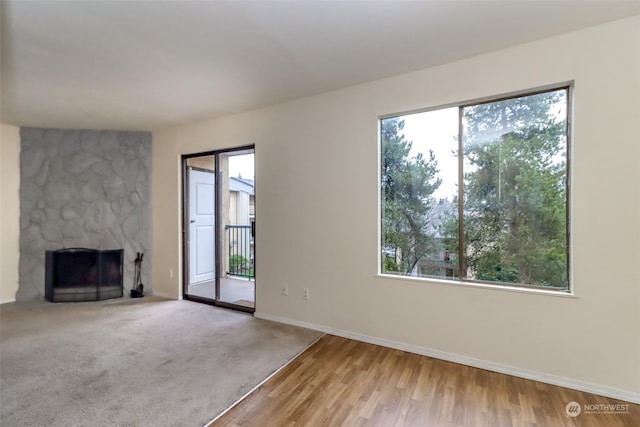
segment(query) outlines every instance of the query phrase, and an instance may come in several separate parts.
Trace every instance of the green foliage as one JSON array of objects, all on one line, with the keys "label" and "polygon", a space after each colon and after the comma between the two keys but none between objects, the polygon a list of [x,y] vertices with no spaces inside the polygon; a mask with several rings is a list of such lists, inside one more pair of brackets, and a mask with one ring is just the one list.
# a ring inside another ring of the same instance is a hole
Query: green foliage
[{"label": "green foliage", "polygon": [[426,158],[421,152],[411,157],[411,141],[406,140],[403,133],[404,121],[394,118],[381,121],[381,138],[383,154],[381,175],[382,197],[382,248],[391,248],[398,256],[392,257],[383,253],[383,271],[398,271],[404,274],[410,273],[420,259],[432,249],[435,243],[428,226],[428,214],[435,202],[431,196],[442,182],[437,176],[437,162],[431,151]]},{"label": "green foliage", "polygon": [[398,265],[398,264],[394,258],[388,255],[383,255],[384,264],[383,265],[383,272],[395,272],[399,270]]},{"label": "green foliage", "polygon": [[248,264],[248,260],[244,257],[242,255],[234,254],[229,257],[229,262],[230,272],[244,272],[244,269],[246,269]]}]

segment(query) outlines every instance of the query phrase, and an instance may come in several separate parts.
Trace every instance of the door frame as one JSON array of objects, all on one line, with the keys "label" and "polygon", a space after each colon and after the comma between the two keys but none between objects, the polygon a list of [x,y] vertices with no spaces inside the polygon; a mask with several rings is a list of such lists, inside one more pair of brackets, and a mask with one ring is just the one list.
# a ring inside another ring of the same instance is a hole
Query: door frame
[{"label": "door frame", "polygon": [[220,224],[221,212],[221,200],[222,182],[220,168],[219,155],[238,151],[251,150],[255,153],[255,144],[208,151],[181,155],[182,179],[182,222],[181,226],[182,244],[182,295],[184,299],[222,307],[250,313],[255,313],[256,299],[255,278],[254,282],[254,307],[252,308],[214,299],[210,299],[188,294],[189,276],[189,214],[189,185],[188,160],[192,158],[214,156],[215,194],[215,216],[214,221],[215,255],[215,294],[220,295],[220,283],[222,263],[222,251],[217,246],[222,237],[222,224]]}]

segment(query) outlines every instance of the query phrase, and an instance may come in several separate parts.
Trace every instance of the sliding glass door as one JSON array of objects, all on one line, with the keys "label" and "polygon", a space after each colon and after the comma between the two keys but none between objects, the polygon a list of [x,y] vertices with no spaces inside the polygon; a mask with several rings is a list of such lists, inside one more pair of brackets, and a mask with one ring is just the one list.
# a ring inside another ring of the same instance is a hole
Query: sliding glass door
[{"label": "sliding glass door", "polygon": [[238,149],[222,150],[183,156],[184,199],[183,204],[184,230],[184,284],[183,293],[185,298],[217,305],[226,306],[252,312],[255,308],[255,198],[254,147],[244,147]]}]

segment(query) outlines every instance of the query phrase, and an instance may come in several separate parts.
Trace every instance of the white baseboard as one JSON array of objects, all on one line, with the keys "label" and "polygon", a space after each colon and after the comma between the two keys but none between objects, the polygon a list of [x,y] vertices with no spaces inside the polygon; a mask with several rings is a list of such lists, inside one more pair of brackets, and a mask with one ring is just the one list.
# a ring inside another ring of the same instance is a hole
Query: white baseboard
[{"label": "white baseboard", "polygon": [[640,393],[631,392],[571,379],[510,366],[460,355],[375,337],[304,322],[257,312],[253,316],[262,319],[307,328],[346,338],[426,356],[478,368],[514,376],[599,395],[633,403],[640,404]]},{"label": "white baseboard", "polygon": [[177,296],[168,293],[156,291],[152,290],[152,295],[161,297],[173,300],[179,300],[183,299],[181,297],[177,298],[175,297]]},{"label": "white baseboard", "polygon": [[0,301],[0,305],[3,304],[11,303],[16,302],[15,298],[11,299]]}]

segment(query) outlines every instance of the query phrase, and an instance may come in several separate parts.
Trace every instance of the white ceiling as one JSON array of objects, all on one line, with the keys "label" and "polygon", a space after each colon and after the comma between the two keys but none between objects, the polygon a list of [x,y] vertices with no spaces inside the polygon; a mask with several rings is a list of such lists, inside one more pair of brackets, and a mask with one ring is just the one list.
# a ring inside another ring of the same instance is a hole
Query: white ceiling
[{"label": "white ceiling", "polygon": [[150,130],[247,110],[419,69],[625,17],[640,13],[640,1],[534,1],[512,0],[488,1],[279,1],[30,1],[2,0],[1,16],[0,122],[21,126],[134,130]]}]

